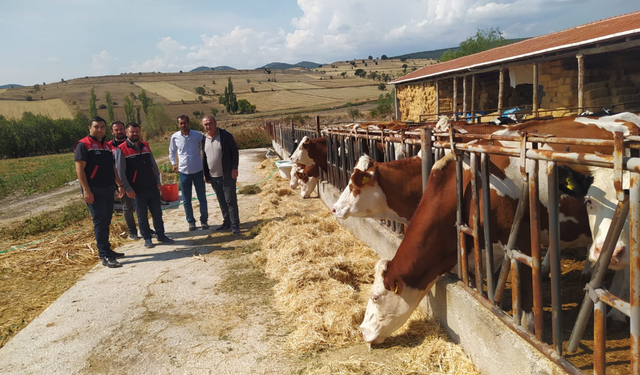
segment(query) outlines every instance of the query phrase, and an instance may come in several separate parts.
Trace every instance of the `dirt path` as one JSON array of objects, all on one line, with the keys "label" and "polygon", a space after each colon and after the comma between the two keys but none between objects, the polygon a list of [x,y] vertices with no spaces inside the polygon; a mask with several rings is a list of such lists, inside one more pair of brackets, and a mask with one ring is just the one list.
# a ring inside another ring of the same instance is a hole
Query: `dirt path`
[{"label": "dirt path", "polygon": [[[140,241],[133,241],[117,249],[127,254],[122,260],[123,267],[116,270],[97,265],[0,350],[0,374],[72,373],[111,374],[171,374],[175,373],[204,374],[280,374],[290,372],[291,357],[283,356],[282,347],[286,334],[291,330],[281,319],[270,303],[272,282],[251,266],[248,255],[241,250],[252,241],[247,231],[256,224],[256,208],[261,197],[257,195],[239,195],[239,202],[243,235],[234,238],[229,232],[216,233],[211,230],[188,231],[181,206],[165,210],[164,217],[167,233],[177,241],[172,245],[159,245],[152,249],[145,249]],[[256,166],[264,160],[266,149],[242,151],[239,185],[257,183],[265,177],[254,174]],[[215,196],[208,197],[211,225],[221,224],[221,218]],[[213,193],[209,185],[207,194]]]}]

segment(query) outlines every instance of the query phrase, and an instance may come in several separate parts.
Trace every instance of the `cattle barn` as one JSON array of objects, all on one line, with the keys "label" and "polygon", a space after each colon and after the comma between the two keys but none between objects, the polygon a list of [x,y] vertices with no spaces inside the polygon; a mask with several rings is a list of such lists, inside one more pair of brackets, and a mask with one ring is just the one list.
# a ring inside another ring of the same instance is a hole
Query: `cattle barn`
[{"label": "cattle barn", "polygon": [[[535,211],[549,229],[545,240],[552,255],[551,280],[542,304],[535,299],[542,297],[535,280],[541,277],[539,253],[529,256],[519,252],[503,242],[509,283],[505,293],[505,277],[482,272],[468,273],[464,259],[458,262],[457,272],[462,280],[451,274],[440,278],[419,306],[440,321],[455,341],[460,343],[483,373],[553,374],[560,373],[640,373],[640,274],[639,270],[640,206],[640,138],[637,133],[590,139],[582,134],[573,135],[571,129],[584,122],[599,129],[598,123],[614,123],[619,118],[636,117],[640,107],[640,30],[640,11],[603,20],[450,61],[425,67],[393,81],[396,93],[396,116],[406,127],[378,123],[378,129],[364,124],[320,129],[320,120],[316,117],[315,129],[304,129],[266,123],[265,128],[272,135],[274,148],[284,158],[298,159],[297,151],[306,148],[314,163],[323,162],[310,152],[325,142],[326,169],[322,169],[318,186],[319,196],[335,212],[342,189],[347,189],[364,152],[374,160],[389,162],[395,160],[392,144],[402,144],[408,159],[421,150],[423,190],[427,183],[432,166],[438,159],[451,160],[451,151],[461,156],[457,162],[461,174],[472,170],[484,184],[491,155],[508,155],[525,181],[521,201],[537,202],[538,184],[548,184],[548,214],[531,208],[521,232],[528,231]],[[602,289],[605,267],[596,268],[590,281],[563,274],[558,254],[560,233],[552,230],[563,216],[558,199],[558,165],[567,162],[611,169],[618,205],[613,201],[614,216],[609,232],[622,229],[622,223],[631,221],[631,296],[617,298]],[[341,222],[381,255],[381,259],[391,259],[402,244],[404,231],[389,231],[380,224],[380,218],[348,217]],[[546,129],[541,135],[510,132],[512,138],[495,139],[495,127],[481,127],[490,133],[464,134],[464,124],[488,120],[510,114],[518,121],[536,117],[555,117],[551,127],[533,122],[529,128]],[[527,267],[533,270],[535,330],[521,326],[520,273]],[[474,236],[473,247],[463,250],[458,239],[458,255],[474,253],[480,224],[461,221],[457,218],[458,237]],[[615,331],[604,323],[608,305],[632,319],[630,323]],[[632,112],[612,119],[576,116],[586,111],[597,112],[605,108],[616,112]],[[473,186],[462,195],[459,186],[446,194],[464,196],[474,204],[480,202],[479,188]],[[589,346],[582,340],[586,320],[594,318],[589,339]],[[580,316],[562,325],[564,310],[580,311]],[[449,116],[452,126],[443,132],[438,120],[441,115]],[[541,166],[538,173],[525,172],[524,166],[533,161]],[[578,295],[573,308],[562,300],[568,294]],[[383,176],[394,164],[378,166],[372,169]],[[383,143],[384,159],[377,159],[376,143]],[[360,178],[361,188],[375,180]],[[608,146],[609,154],[596,151],[599,146]],[[395,191],[380,185],[382,195]],[[386,199],[393,213],[398,204]],[[571,151],[583,149],[595,148],[585,154]],[[588,357],[587,362],[575,362],[577,357]],[[502,140],[516,145],[500,147]],[[474,210],[479,218],[482,209],[478,205]],[[555,135],[553,129],[569,126]],[[405,179],[397,176],[390,181]]]},{"label": "cattle barn", "polygon": [[552,115],[556,117],[579,114],[586,110],[596,112],[604,108],[611,109],[615,112],[634,111],[640,107],[640,11],[598,21],[561,31],[537,37],[452,60],[423,67],[389,83],[395,86],[396,102],[396,120],[420,122],[434,119],[439,115],[480,116],[484,114],[503,114],[507,109],[519,108],[518,115],[541,116]]}]

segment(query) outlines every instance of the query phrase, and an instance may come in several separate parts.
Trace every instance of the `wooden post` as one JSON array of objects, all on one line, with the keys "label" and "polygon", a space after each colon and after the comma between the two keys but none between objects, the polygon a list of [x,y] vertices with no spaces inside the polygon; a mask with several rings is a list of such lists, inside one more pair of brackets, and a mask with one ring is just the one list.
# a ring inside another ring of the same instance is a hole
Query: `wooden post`
[{"label": "wooden post", "polygon": [[400,112],[398,103],[397,92],[397,85],[394,85],[394,95],[395,113],[395,120],[400,120]]},{"label": "wooden post", "polygon": [[453,97],[452,110],[453,114],[452,116],[454,121],[457,121],[457,77],[453,76]]},{"label": "wooden post", "polygon": [[316,124],[316,137],[320,137],[320,116],[316,116],[315,120]]},{"label": "wooden post", "polygon": [[463,111],[463,116],[465,116],[466,118],[467,110],[467,80],[466,76],[464,76],[462,77],[463,81]]},{"label": "wooden post", "polygon": [[423,82],[422,87],[422,101],[421,110],[421,114],[424,114],[425,112],[425,104],[426,86],[426,82]]},{"label": "wooden post", "polygon": [[499,71],[499,80],[498,101],[498,106],[497,110],[500,115],[502,114],[503,104],[503,96],[504,76],[504,68],[501,67]]},{"label": "wooden post", "polygon": [[476,75],[474,74],[470,77],[472,77],[471,82],[471,101],[470,108],[471,112],[474,116],[475,119],[475,112],[474,114],[475,108],[475,93],[476,79]]},{"label": "wooden post", "polygon": [[577,104],[579,113],[582,113],[584,110],[584,98],[583,94],[584,84],[584,56],[585,55],[581,54],[576,55],[578,66],[578,95]]},{"label": "wooden post", "polygon": [[533,102],[532,106],[533,116],[538,118],[538,65],[537,63],[533,63]]},{"label": "wooden post", "polygon": [[436,120],[437,120],[440,114],[439,94],[439,81],[437,80],[435,81],[436,99]]}]

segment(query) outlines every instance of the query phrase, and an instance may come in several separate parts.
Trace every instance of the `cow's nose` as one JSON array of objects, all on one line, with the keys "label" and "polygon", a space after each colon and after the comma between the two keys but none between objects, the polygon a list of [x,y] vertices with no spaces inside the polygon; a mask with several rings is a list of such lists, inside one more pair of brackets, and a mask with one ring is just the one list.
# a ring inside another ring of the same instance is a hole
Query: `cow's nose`
[{"label": "cow's nose", "polygon": [[334,208],[332,208],[332,212],[335,213],[336,213],[336,209]]}]

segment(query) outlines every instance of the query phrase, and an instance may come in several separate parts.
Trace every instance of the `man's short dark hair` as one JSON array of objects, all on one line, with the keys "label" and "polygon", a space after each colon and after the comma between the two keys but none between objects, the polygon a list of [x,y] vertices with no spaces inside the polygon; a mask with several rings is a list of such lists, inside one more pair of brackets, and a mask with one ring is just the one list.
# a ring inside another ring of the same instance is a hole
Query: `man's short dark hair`
[{"label": "man's short dark hair", "polygon": [[135,127],[139,128],[142,127],[138,124],[134,122],[131,122],[126,125],[126,127],[127,129],[131,127]]},{"label": "man's short dark hair", "polygon": [[106,124],[106,122],[103,118],[99,116],[97,116],[93,117],[90,121],[90,124],[94,122],[102,122]]},{"label": "man's short dark hair", "polygon": [[118,120],[114,121],[113,121],[110,126],[111,126],[112,129],[114,125],[120,124],[124,126],[125,125],[122,121]]},{"label": "man's short dark hair", "polygon": [[181,120],[185,120],[185,121],[190,123],[190,121],[188,115],[186,115],[182,114],[177,117],[177,121]]}]

